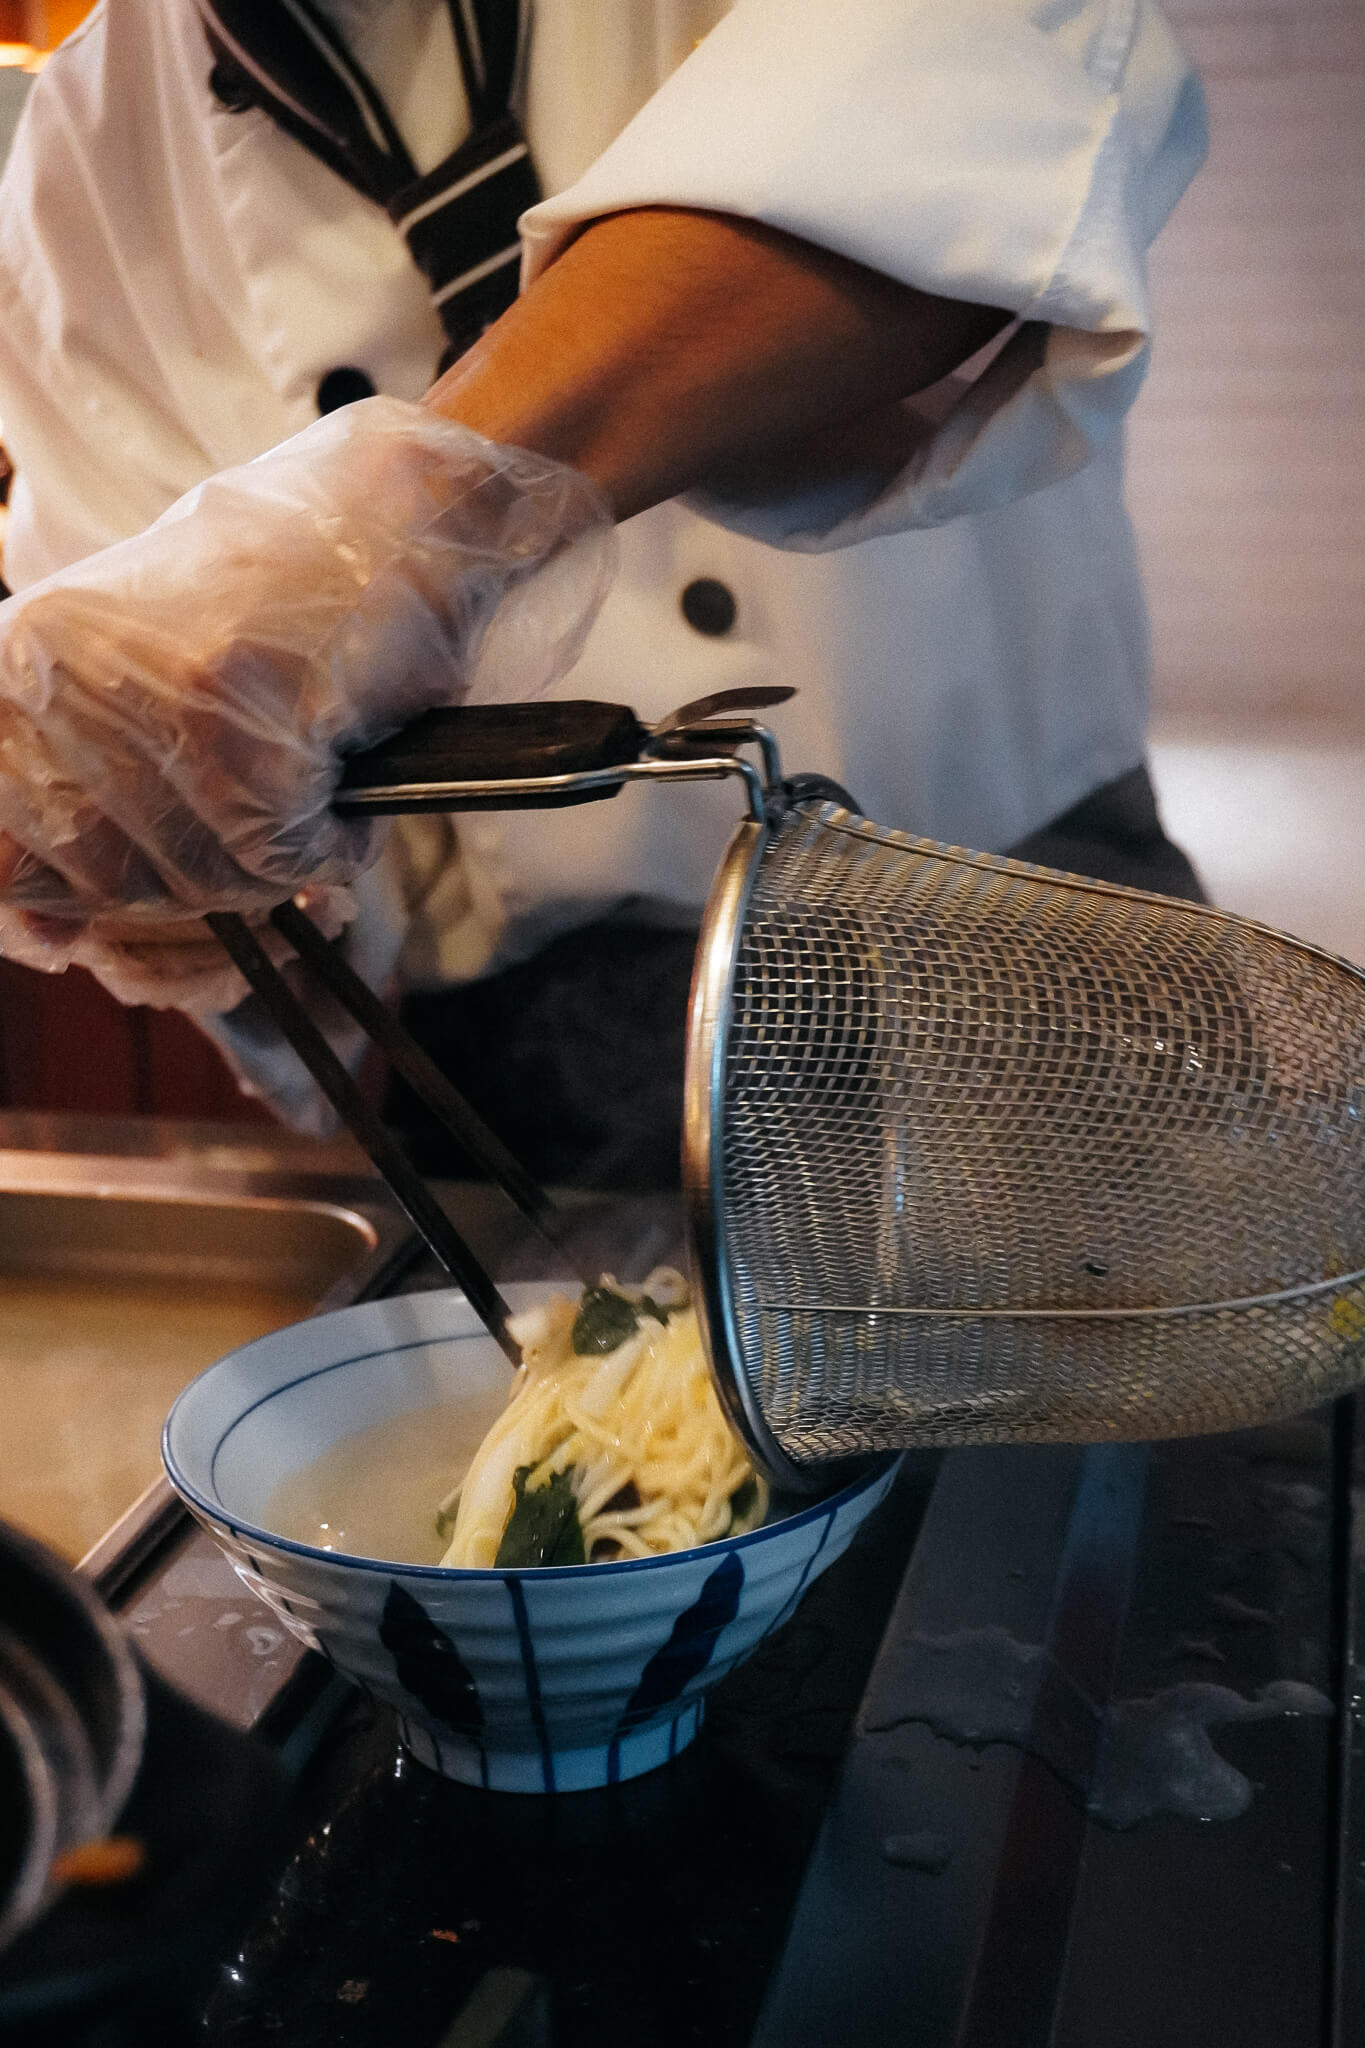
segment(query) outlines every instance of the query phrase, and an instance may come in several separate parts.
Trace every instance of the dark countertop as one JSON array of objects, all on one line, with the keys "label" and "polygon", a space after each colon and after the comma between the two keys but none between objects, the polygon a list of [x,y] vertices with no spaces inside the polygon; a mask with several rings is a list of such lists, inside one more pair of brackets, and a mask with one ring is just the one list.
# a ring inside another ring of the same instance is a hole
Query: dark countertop
[{"label": "dark countertop", "polygon": [[1236,1436],[1143,1447],[964,1451],[947,1458],[863,1703],[754,2048],[856,2047],[891,2039],[912,2013],[917,2048],[1327,2048],[1365,2041],[1365,2011],[1333,1995],[1333,1961],[1354,1904],[1337,1882],[1335,1859],[1345,1837],[1336,1703],[1343,1680],[1340,1565],[1350,1489],[1343,1487],[1339,1431],[1352,1423],[1350,1403],[1340,1414]]},{"label": "dark countertop", "polygon": [[[295,1777],[262,1907],[216,1961],[213,1987],[186,2040],[427,2048],[674,2048],[861,2048],[904,2037],[930,2048],[1365,2048],[1365,1814],[1361,1810],[1360,1501],[1357,1403],[1228,1438],[1095,1450],[986,1448],[921,1460],[780,1634],[718,1689],[699,1741],[670,1768],[613,1790],[550,1801],[481,1794],[399,1760],[391,1718],[338,1683],[258,1615],[206,1537],[172,1529],[113,1593],[148,1661],[269,1745]],[[644,1224],[653,1257],[668,1253],[664,1212]],[[499,1271],[521,1278],[513,1248],[500,1248]]]},{"label": "dark countertop", "polygon": [[[1353,1667],[1343,1604],[1354,1410],[1236,1436],[1143,1448],[969,1450],[913,1465],[889,1506],[761,1654],[718,1689],[703,1736],[673,1767],[612,1791],[547,1802],[474,1793],[398,1759],[386,1712],[351,1704],[304,1776],[291,1854],[269,1904],[221,1975],[199,2038],[224,2043],[554,2044],[554,2048],[878,2048],[910,2025],[918,2048],[1359,2048],[1365,2019],[1351,1991],[1362,1886],[1348,1846],[1351,1785],[1332,1708]],[[502,1990],[518,2013],[478,2034],[477,2001]]]},{"label": "dark countertop", "polygon": [[228,2044],[285,2041],[298,2048],[436,2043],[490,1970],[522,1969],[546,1986],[553,2030],[525,2037],[567,2048],[742,2048],[749,2041],[881,1630],[923,1509],[933,1467],[923,1461],[906,1471],[883,1509],[812,1589],[794,1619],[715,1692],[701,1736],[670,1768],[604,1791],[550,1799],[488,1794],[440,1779],[398,1753],[389,1712],[356,1701],[328,1741],[303,1785],[295,1847],[269,1906],[251,1929],[208,2006],[203,2039]]}]

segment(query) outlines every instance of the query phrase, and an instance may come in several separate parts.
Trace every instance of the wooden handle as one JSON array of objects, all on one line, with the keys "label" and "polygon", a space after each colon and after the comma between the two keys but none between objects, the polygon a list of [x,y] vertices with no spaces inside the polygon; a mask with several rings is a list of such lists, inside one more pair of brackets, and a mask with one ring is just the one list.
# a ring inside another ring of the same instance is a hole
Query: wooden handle
[{"label": "wooden handle", "polygon": [[615,796],[620,783],[574,791],[500,796],[496,794],[424,800],[420,792],[432,785],[466,782],[511,782],[533,778],[598,771],[636,761],[648,734],[628,707],[589,701],[546,702],[467,706],[432,710],[374,747],[347,758],[334,804],[338,811],[398,812],[432,808],[455,810],[557,807]]}]

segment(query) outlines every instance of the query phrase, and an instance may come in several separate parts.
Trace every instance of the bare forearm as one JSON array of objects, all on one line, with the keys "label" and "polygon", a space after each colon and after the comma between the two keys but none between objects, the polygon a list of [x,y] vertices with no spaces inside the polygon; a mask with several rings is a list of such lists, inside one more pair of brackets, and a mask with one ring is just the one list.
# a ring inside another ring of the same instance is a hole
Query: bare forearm
[{"label": "bare forearm", "polygon": [[429,393],[427,403],[495,440],[528,447],[580,469],[599,484],[621,519],[688,488],[783,461],[802,443],[834,451],[845,428],[865,461],[896,401],[939,380],[988,341],[1009,317],[1003,311],[927,295],[797,238],[724,215],[644,208],[595,222]]}]

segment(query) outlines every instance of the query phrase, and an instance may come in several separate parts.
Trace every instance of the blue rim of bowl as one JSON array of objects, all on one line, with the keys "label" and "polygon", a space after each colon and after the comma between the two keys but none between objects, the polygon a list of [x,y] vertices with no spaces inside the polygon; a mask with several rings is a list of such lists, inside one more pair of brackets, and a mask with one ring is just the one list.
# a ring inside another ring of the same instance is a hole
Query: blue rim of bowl
[{"label": "blue rim of bowl", "polygon": [[[898,1461],[898,1454],[890,1453],[835,1491],[810,1503],[807,1507],[736,1537],[719,1537],[707,1544],[640,1558],[605,1560],[595,1564],[528,1567],[451,1567],[378,1559],[310,1545],[231,1516],[220,1503],[208,1498],[184,1475],[172,1451],[170,1437],[178,1409],[215,1368],[210,1366],[177,1395],[163,1426],[161,1444],[163,1462],[172,1484],[185,1502],[234,1536],[315,1561],[342,1563],[362,1570],[448,1581],[455,1579],[501,1582],[530,1577],[556,1581],[628,1571],[645,1571],[725,1550],[745,1547],[818,1518],[833,1518],[841,1508],[871,1486]],[[293,1388],[334,1371],[450,1340],[434,1334],[404,1343],[382,1345],[305,1371],[252,1401],[224,1430],[208,1459],[211,1479],[220,1453],[232,1433],[256,1411]]]}]

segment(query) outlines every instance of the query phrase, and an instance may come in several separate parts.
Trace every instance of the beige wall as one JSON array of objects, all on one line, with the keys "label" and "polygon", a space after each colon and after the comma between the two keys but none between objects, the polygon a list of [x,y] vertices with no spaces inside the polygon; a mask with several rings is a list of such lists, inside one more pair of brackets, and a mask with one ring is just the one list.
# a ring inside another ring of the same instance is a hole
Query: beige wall
[{"label": "beige wall", "polygon": [[1159,719],[1215,723],[1282,718],[1365,737],[1365,5],[1291,0],[1168,0],[1167,11],[1206,82],[1213,131],[1209,163],[1153,251],[1158,350],[1131,428],[1131,501],[1143,548],[1153,615]]}]

